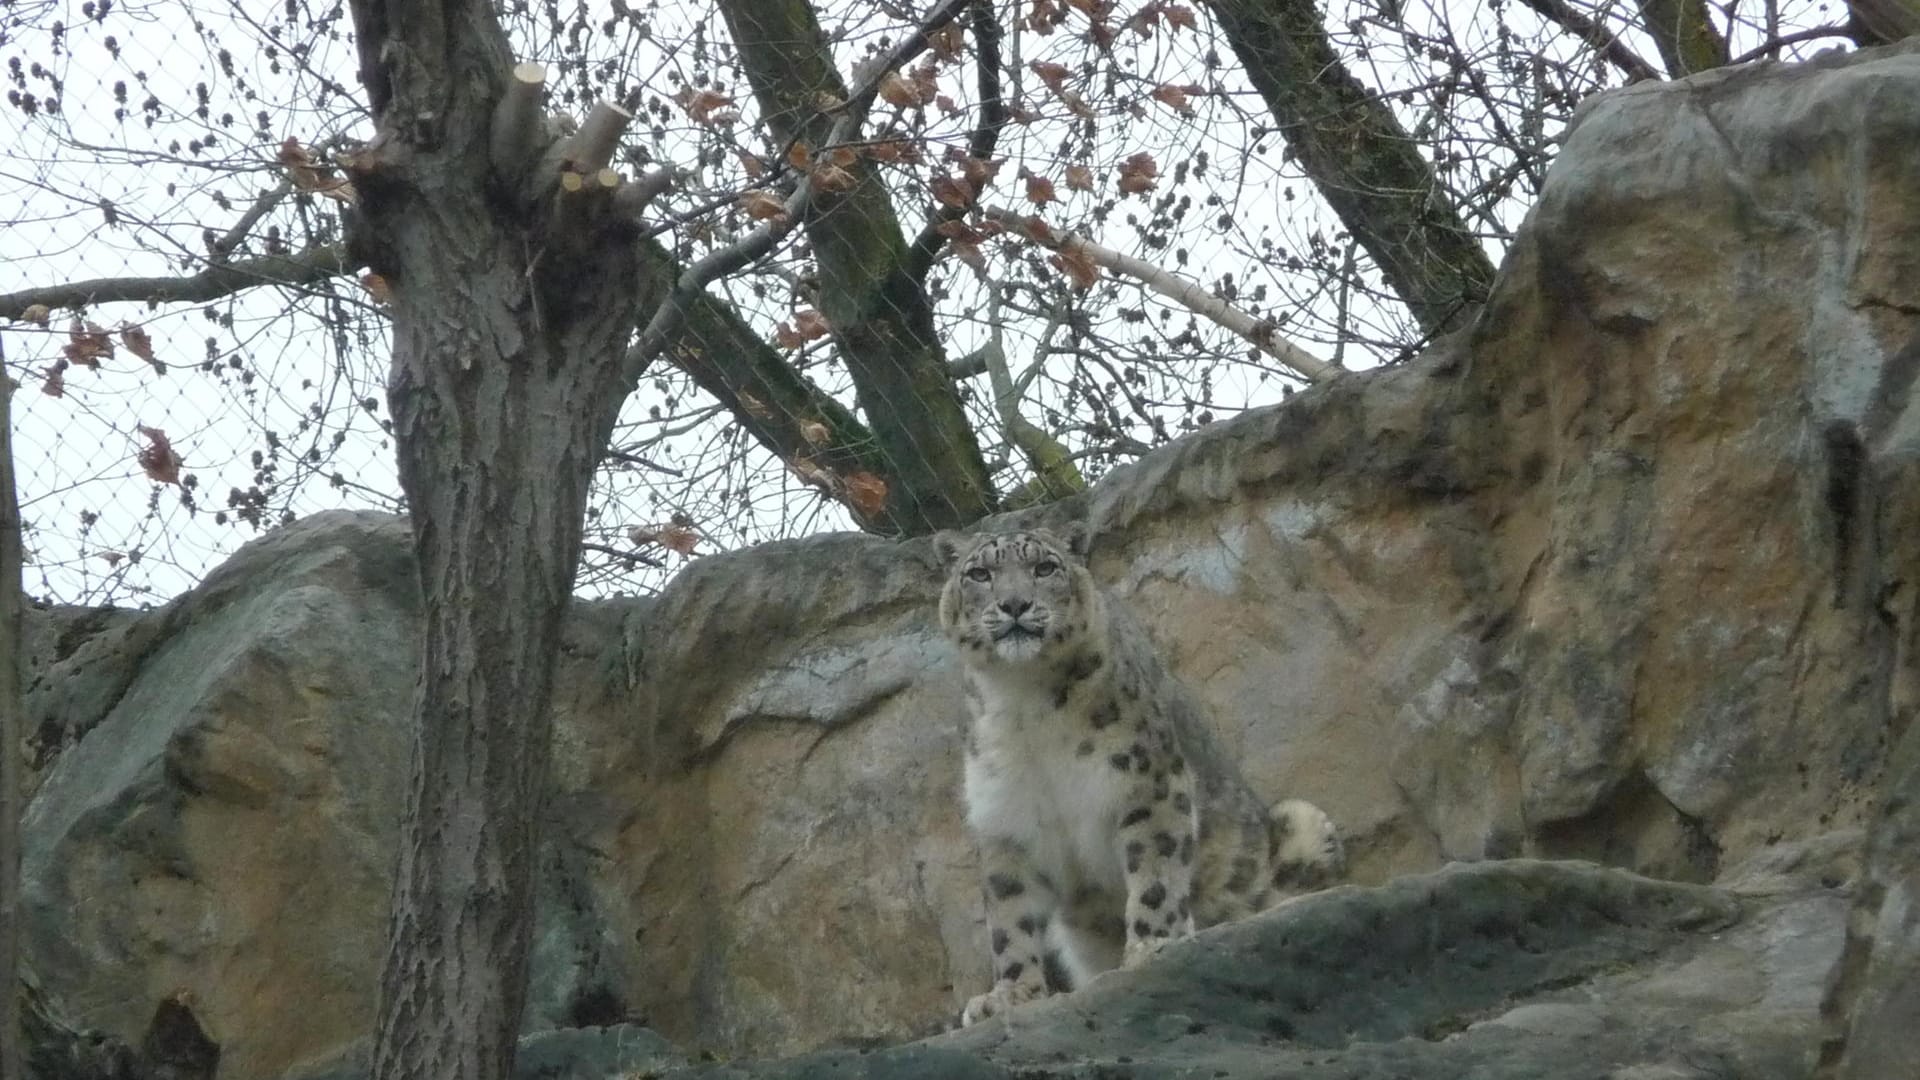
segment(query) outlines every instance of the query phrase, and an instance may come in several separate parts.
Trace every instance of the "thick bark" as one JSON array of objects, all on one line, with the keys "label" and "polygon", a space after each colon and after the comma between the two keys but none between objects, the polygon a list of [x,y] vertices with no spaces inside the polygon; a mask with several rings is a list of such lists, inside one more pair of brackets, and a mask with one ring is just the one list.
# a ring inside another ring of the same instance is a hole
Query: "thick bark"
[{"label": "thick bark", "polygon": [[1495,274],[1490,258],[1437,185],[1431,168],[1388,106],[1351,75],[1335,53],[1313,0],[1210,0],[1216,19],[1310,180],[1375,263],[1386,282],[1429,334],[1464,326],[1484,300]]},{"label": "thick bark", "polygon": [[350,169],[363,206],[352,239],[391,286],[394,352],[389,390],[402,484],[409,502],[423,603],[421,664],[414,705],[412,767],[375,1036],[374,1077],[499,1080],[509,1075],[525,999],[537,819],[549,752],[551,677],[579,554],[588,487],[628,384],[620,362],[637,315],[638,263],[631,235],[584,227],[549,206],[527,207],[490,184],[489,117],[513,63],[490,5],[473,0],[423,4],[357,0],[353,7],[365,81],[380,133]]},{"label": "thick bark", "polygon": [[15,488],[10,440],[10,379],[0,365],[0,1080],[20,1080],[22,1074],[19,948],[20,830],[23,813],[20,757],[24,730],[22,694],[22,557],[21,524]]},{"label": "thick bark", "polygon": [[1675,78],[1726,65],[1729,58],[1727,43],[1711,23],[1705,0],[1638,0],[1646,31],[1653,39],[1669,73]]},{"label": "thick bark", "polygon": [[[983,457],[946,366],[929,299],[909,268],[909,249],[884,186],[863,160],[849,167],[858,182],[851,191],[818,197],[804,223],[820,270],[820,310],[831,326],[877,449],[890,468],[884,528],[911,535],[965,524],[992,511],[992,492]],[[724,0],[720,5],[774,141],[783,144],[797,140],[819,149],[834,123],[822,106],[848,98],[811,5],[803,0]]]}]

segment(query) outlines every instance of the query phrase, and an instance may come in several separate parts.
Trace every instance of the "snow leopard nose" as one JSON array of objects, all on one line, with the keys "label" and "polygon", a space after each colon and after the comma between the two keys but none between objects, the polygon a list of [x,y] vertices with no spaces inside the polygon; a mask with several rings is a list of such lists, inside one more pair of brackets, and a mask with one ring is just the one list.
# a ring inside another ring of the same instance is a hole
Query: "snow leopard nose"
[{"label": "snow leopard nose", "polygon": [[998,606],[1008,617],[1017,618],[1031,608],[1031,602],[1023,599],[1010,599],[1001,601]]}]

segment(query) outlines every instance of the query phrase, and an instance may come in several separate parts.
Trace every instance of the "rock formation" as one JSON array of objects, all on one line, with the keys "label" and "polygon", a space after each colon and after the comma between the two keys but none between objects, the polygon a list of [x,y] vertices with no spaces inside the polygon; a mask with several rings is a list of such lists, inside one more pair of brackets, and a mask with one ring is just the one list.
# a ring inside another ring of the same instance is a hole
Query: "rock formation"
[{"label": "rock formation", "polygon": [[[1797,66],[1759,64],[1603,95],[1585,106],[1475,328],[1407,364],[1339,380],[1160,448],[1049,515],[1085,513],[1095,526],[1094,571],[1138,609],[1262,789],[1313,799],[1348,825],[1359,883],[1217,932],[1160,963],[994,1026],[883,1052],[802,1059],[764,1072],[878,1075],[912,1065],[965,1076],[1189,1061],[1252,1076],[1283,1062],[1303,1075],[1542,1076],[1573,1060],[1626,1080],[1718,1075],[1802,1077],[1815,1067],[1866,1080],[1920,1058],[1920,736],[1913,727],[1920,502],[1920,48],[1912,43]],[[581,604],[563,661],[530,1030],[639,1021],[691,1052],[772,1055],[936,1034],[988,974],[971,852],[956,811],[958,692],[929,611],[937,573],[924,543],[832,535],[697,560],[656,600]],[[161,1002],[186,999],[230,1078],[336,1061],[371,1018],[399,793],[414,600],[404,529],[388,518],[324,513],[253,543],[191,594],[157,612],[42,611],[33,623],[27,959],[68,1020],[138,1043]],[[1584,858],[1706,888],[1524,861],[1430,872],[1445,861]],[[1854,878],[1865,859],[1845,950],[1842,888]]]}]

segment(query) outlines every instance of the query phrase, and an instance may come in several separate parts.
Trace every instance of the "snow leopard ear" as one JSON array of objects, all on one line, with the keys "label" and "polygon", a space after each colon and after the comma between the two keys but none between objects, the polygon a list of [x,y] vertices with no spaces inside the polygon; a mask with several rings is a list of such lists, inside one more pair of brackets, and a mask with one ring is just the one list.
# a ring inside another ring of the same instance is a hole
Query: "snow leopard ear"
[{"label": "snow leopard ear", "polygon": [[1075,519],[1051,530],[1069,552],[1082,561],[1086,559],[1090,547],[1091,531],[1085,520]]},{"label": "snow leopard ear", "polygon": [[969,539],[964,533],[943,529],[932,536],[933,549],[940,566],[950,566],[959,561],[966,549]]}]

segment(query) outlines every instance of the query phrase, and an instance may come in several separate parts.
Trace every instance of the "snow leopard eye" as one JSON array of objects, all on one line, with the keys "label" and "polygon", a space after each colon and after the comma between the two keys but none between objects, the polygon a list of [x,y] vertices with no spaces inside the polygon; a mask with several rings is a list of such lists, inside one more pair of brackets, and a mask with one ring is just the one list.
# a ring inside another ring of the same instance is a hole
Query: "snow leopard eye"
[{"label": "snow leopard eye", "polygon": [[1033,570],[1034,577],[1044,577],[1052,575],[1059,570],[1059,563],[1050,560],[1046,560],[1036,564]]},{"label": "snow leopard eye", "polygon": [[982,583],[989,582],[992,577],[991,571],[983,567],[973,567],[966,570],[966,575],[970,580]]}]

